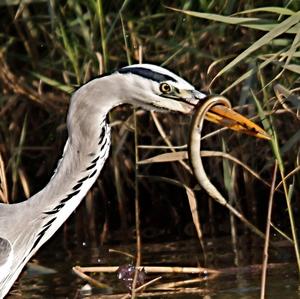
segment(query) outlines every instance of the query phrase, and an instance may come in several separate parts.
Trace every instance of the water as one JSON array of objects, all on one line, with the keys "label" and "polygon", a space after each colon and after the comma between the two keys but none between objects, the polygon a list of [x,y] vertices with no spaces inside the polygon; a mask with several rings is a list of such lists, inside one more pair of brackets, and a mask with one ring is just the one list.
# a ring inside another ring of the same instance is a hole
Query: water
[{"label": "water", "polygon": [[[243,298],[248,299],[259,298],[260,288],[261,270],[259,266],[262,256],[262,245],[260,241],[252,241],[250,246],[248,238],[239,238],[238,256],[234,255],[229,238],[223,238],[207,242],[207,266],[214,269],[221,268],[225,271],[218,277],[175,274],[163,274],[163,278],[154,285],[169,282],[181,282],[177,289],[170,292],[166,290],[155,290],[159,295],[154,298],[202,298],[209,299]],[[108,253],[108,247],[96,248],[88,243],[77,246],[63,246],[60,237],[56,235],[39,253],[32,262],[34,265],[29,267],[15,286],[11,294],[23,298],[79,298],[83,297],[81,289],[86,283],[72,272],[72,266],[119,265],[129,263],[131,259],[117,253]],[[293,248],[284,242],[278,248],[270,250],[270,262],[272,266],[268,271],[266,297],[274,299],[279,298],[300,298],[300,287],[297,274],[296,264],[292,262],[293,256]],[[202,263],[203,255],[196,239],[174,242],[143,244],[143,260],[145,265],[192,266]],[[126,293],[126,288],[115,273],[99,274],[96,278],[107,285],[106,289],[100,290],[92,289],[91,298],[121,298],[111,295],[115,294]],[[134,254],[135,248],[134,244],[126,246],[116,245],[109,247]],[[162,274],[153,275],[147,275],[146,281]],[[235,262],[239,262],[239,269],[234,266]],[[45,268],[36,267],[37,264]],[[183,282],[187,280],[191,282]]]}]

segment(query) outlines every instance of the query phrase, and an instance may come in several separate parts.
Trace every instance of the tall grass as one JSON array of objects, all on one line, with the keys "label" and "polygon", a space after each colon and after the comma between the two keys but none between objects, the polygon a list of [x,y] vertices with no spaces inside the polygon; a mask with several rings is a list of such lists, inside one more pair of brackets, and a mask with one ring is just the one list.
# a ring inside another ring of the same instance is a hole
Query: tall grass
[{"label": "tall grass", "polygon": [[[266,181],[271,182],[274,160],[278,161],[282,184],[276,189],[271,223],[277,230],[279,225],[284,234],[292,237],[297,258],[300,266],[297,242],[300,191],[299,162],[299,53],[299,1],[273,1],[272,6],[262,7],[254,1],[226,1],[226,5],[218,1],[174,1],[165,3],[146,1],[103,1],[99,0],[81,1],[69,0],[62,3],[51,1],[9,1],[0,4],[2,19],[0,62],[0,149],[4,162],[6,173],[9,196],[11,203],[27,197],[22,186],[28,184],[32,193],[38,191],[50,178],[66,137],[65,117],[71,91],[94,76],[140,60],[165,66],[183,76],[198,88],[214,93],[224,93],[242,113],[260,120],[273,135],[272,145],[225,131],[206,139],[205,147],[215,150],[223,145],[231,155],[236,156]],[[101,176],[101,184],[95,187],[94,195],[101,193],[100,205],[102,209],[96,216],[97,223],[96,242],[100,242],[102,230],[108,228],[110,234],[121,226],[125,230],[134,225],[134,191],[139,187],[141,230],[151,227],[155,230],[169,231],[171,240],[178,229],[183,235],[185,225],[192,221],[185,191],[191,190],[190,197],[204,195],[197,188],[186,161],[163,163],[149,163],[139,166],[139,177],[136,173],[136,149],[140,161],[170,151],[171,145],[180,146],[187,144],[189,118],[181,116],[148,114],[138,109],[136,123],[130,107],[119,107],[110,115],[113,131],[113,155]],[[206,162],[213,181],[234,197],[238,207],[261,226],[266,223],[267,208],[262,202],[267,203],[269,188],[251,176],[242,168],[213,157]],[[238,231],[233,221],[201,196],[197,198],[201,204],[200,217],[193,217],[204,249],[203,241],[214,233],[222,235],[220,226],[231,228],[234,243]],[[283,99],[284,105],[276,99],[273,87],[275,83],[283,86],[290,93]],[[214,219],[221,219],[220,225],[206,216],[214,210]],[[139,131],[137,136],[132,133],[137,126]],[[204,233],[199,228],[203,226],[208,227]],[[113,181],[117,186],[117,194],[114,190]],[[125,240],[129,233],[121,235]],[[217,128],[207,125],[208,130]],[[21,167],[23,176],[18,171]]]}]

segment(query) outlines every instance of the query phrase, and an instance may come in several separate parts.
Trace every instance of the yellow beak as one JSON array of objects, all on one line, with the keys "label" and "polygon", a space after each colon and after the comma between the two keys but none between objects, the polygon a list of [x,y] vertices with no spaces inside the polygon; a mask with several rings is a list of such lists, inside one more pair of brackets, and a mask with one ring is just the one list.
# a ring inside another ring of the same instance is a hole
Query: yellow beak
[{"label": "yellow beak", "polygon": [[267,132],[266,132],[260,127],[245,117],[235,111],[234,110],[223,105],[214,105],[207,114],[205,118],[209,121],[220,125],[224,127],[228,127],[229,129],[243,133],[260,138],[270,140],[271,138]]}]

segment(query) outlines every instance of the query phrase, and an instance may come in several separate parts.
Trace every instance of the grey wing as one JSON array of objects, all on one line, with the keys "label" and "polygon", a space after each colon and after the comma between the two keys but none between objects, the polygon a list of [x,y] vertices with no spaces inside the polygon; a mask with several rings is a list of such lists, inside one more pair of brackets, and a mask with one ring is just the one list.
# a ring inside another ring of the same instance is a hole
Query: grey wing
[{"label": "grey wing", "polygon": [[4,204],[0,204],[0,286],[1,284],[2,277],[6,276],[9,272],[12,264],[13,256],[13,247],[12,242],[11,233],[14,228],[14,208],[10,205]]},{"label": "grey wing", "polygon": [[0,237],[0,271],[3,270],[7,270],[10,268],[13,251],[11,244],[7,239],[3,238]]},{"label": "grey wing", "polygon": [[36,236],[32,232],[24,229],[25,224],[29,224],[28,218],[29,219],[26,207],[26,202],[23,203],[15,204],[6,205],[8,204],[0,204],[0,298],[3,298],[7,293],[19,275],[23,267],[27,261],[25,258],[29,247],[32,243],[32,239]]}]

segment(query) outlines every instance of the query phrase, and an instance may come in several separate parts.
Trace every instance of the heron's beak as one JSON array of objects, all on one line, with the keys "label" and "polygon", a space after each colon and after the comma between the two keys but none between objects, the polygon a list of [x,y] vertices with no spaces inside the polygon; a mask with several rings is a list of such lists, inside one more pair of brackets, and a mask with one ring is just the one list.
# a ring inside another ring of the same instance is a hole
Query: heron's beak
[{"label": "heron's beak", "polygon": [[[209,121],[230,129],[236,131],[250,135],[259,138],[270,140],[271,138],[268,133],[263,130],[263,129],[247,118],[233,110],[234,109],[229,108],[224,105],[217,104],[210,109],[210,111],[206,113],[205,119]],[[199,91],[195,91],[194,97],[199,100],[201,94],[203,101],[203,94],[198,92]],[[199,98],[197,94],[195,93],[199,93]]]},{"label": "heron's beak", "polygon": [[206,115],[206,119],[211,122],[218,124],[224,127],[228,127],[229,129],[243,133],[260,138],[269,140],[272,138],[263,129],[250,120],[232,109],[222,105],[214,105],[211,109]]}]

